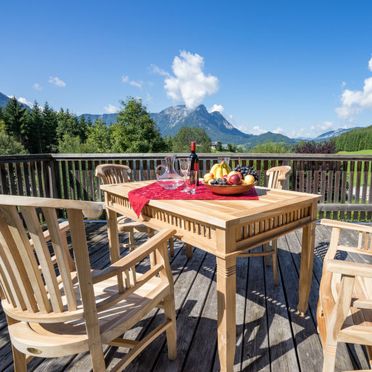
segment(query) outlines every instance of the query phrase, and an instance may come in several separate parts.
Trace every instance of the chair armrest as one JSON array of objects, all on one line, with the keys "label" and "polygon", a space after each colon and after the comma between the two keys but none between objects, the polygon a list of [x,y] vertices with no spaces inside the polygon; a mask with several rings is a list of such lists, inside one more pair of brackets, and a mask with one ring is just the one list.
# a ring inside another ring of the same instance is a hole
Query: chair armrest
[{"label": "chair armrest", "polygon": [[326,219],[322,219],[320,222],[321,225],[333,227],[350,230],[363,232],[372,233],[372,227],[370,226],[345,222],[341,221]]},{"label": "chair armrest", "polygon": [[175,235],[176,230],[172,229],[162,229],[154,236],[126,256],[113,263],[105,269],[99,271],[99,273],[93,274],[93,283],[96,283],[121,273],[124,271],[129,269],[141,261],[157,248],[168,241],[171,237]]},{"label": "chair armrest", "polygon": [[[70,229],[69,223],[68,221],[64,221],[57,226],[59,226],[59,230],[60,232],[64,232]],[[50,239],[50,234],[49,230],[47,230],[43,232],[44,238],[47,241],[51,240]]]},{"label": "chair armrest", "polygon": [[344,275],[351,276],[360,276],[370,278],[372,278],[372,265],[363,263],[359,263],[346,261],[334,260],[327,260],[326,265],[326,270],[330,272],[337,273]]}]

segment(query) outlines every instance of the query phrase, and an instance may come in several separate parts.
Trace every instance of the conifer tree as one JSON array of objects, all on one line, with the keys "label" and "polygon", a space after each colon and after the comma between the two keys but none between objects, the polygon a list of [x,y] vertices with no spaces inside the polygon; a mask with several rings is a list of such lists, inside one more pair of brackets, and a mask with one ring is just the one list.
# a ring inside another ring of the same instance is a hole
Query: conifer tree
[{"label": "conifer tree", "polygon": [[43,114],[37,102],[35,101],[31,111],[27,113],[27,116],[22,128],[23,128],[22,133],[23,143],[27,150],[31,153],[42,153],[43,151],[42,137],[43,123]]},{"label": "conifer tree", "polygon": [[146,109],[143,105],[141,100],[130,98],[125,102],[122,102],[122,110],[118,113],[117,123],[112,125],[111,130],[112,146],[113,152],[136,152],[140,153],[147,152],[162,152],[168,150],[167,145],[163,138],[162,138],[155,122],[151,118]]},{"label": "conifer tree", "polygon": [[57,147],[57,140],[56,136],[58,123],[57,118],[56,112],[51,108],[47,102],[46,102],[43,109],[42,116],[43,116],[42,125],[41,141],[42,145],[42,152],[46,153],[55,152]]},{"label": "conifer tree", "polygon": [[26,119],[26,108],[19,103],[15,97],[12,97],[9,101],[3,112],[3,118],[5,123],[6,131],[8,134],[13,136],[19,142],[21,142],[22,127]]}]

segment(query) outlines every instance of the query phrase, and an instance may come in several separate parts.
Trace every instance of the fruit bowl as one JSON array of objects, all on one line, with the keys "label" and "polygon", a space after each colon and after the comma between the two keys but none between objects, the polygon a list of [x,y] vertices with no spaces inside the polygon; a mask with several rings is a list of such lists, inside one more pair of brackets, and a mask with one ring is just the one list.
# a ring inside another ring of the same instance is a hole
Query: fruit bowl
[{"label": "fruit bowl", "polygon": [[215,185],[203,184],[214,193],[220,195],[236,195],[244,193],[248,191],[253,188],[255,184],[246,185],[248,184],[233,185]]}]

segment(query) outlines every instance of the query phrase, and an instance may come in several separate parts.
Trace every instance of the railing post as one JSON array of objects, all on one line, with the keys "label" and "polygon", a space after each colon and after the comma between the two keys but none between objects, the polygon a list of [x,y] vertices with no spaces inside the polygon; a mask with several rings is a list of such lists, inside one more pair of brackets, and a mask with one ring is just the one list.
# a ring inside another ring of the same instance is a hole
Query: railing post
[{"label": "railing post", "polygon": [[50,197],[55,198],[60,198],[59,187],[59,185],[55,167],[56,167],[56,161],[53,157],[51,154],[48,163],[48,173],[49,183]]}]

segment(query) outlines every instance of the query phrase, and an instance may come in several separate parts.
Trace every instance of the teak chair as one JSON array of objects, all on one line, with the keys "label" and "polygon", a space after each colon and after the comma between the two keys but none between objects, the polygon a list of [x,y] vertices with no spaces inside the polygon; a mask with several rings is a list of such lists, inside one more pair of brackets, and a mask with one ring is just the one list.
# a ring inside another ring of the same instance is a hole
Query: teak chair
[{"label": "teak chair", "polygon": [[[322,344],[324,357],[323,372],[333,372],[335,367],[336,351],[338,342],[353,343],[367,346],[370,364],[372,359],[372,264],[347,261],[335,259],[337,251],[341,251],[367,258],[371,263],[372,251],[372,227],[368,226],[323,219],[320,224],[332,227],[330,244],[324,260],[317,312],[318,329]],[[340,244],[340,235],[343,230],[349,230],[358,232],[358,245],[354,247]]]},{"label": "teak chair", "polygon": [[[277,241],[276,239],[271,242],[271,247],[269,244],[265,244],[263,248],[263,252],[256,252],[244,251],[240,253],[238,257],[250,257],[265,256],[265,262],[268,263],[267,259],[270,255],[272,258],[272,266],[274,282],[274,285],[277,286],[279,282],[278,272],[277,253]],[[283,189],[284,183],[287,179],[291,170],[291,166],[279,166],[277,167],[273,167],[267,170],[266,175],[269,176],[267,188],[279,189]]]},{"label": "teak chair", "polygon": [[[102,213],[102,205],[97,203],[58,199],[36,198],[0,195],[0,283],[2,304],[7,320],[16,372],[26,371],[26,361],[31,357],[54,358],[89,351],[94,372],[100,372],[106,370],[102,345],[112,345],[131,349],[112,369],[116,371],[124,369],[146,346],[165,331],[168,343],[168,356],[173,360],[176,356],[176,333],[173,279],[167,255],[167,241],[175,233],[171,229],[163,230],[128,255],[119,259],[119,252],[111,252],[112,264],[103,270],[91,270],[83,217],[96,218]],[[163,307],[165,315],[165,321],[140,341],[126,340],[120,337],[155,307]],[[71,234],[73,257],[68,253],[66,235],[61,234],[57,219],[57,212],[60,208],[66,210]],[[51,245],[46,244],[42,227],[39,221],[39,215],[44,219]],[[141,274],[135,271],[140,261],[142,270],[147,267],[147,271]],[[151,255],[155,257],[151,264],[146,266],[146,258]],[[75,264],[71,270],[70,259]]]},{"label": "teak chair", "polygon": [[267,186],[268,188],[279,189],[284,189],[284,184],[288,177],[291,171],[291,167],[289,166],[276,166],[278,167],[273,167],[267,170],[266,175],[269,177]]},{"label": "teak chair", "polygon": [[[128,166],[119,164],[101,164],[96,167],[95,174],[100,179],[103,184],[113,184],[129,182],[131,181],[130,176],[131,170]],[[129,223],[127,218],[122,216],[118,218],[118,228],[119,232],[125,232],[129,234],[129,248],[133,250],[136,246],[134,236],[134,230],[142,232],[147,232],[149,236],[153,236],[153,231],[141,223],[130,221]],[[174,243],[172,238],[169,242],[170,249],[170,253],[173,258],[174,254]]]}]

